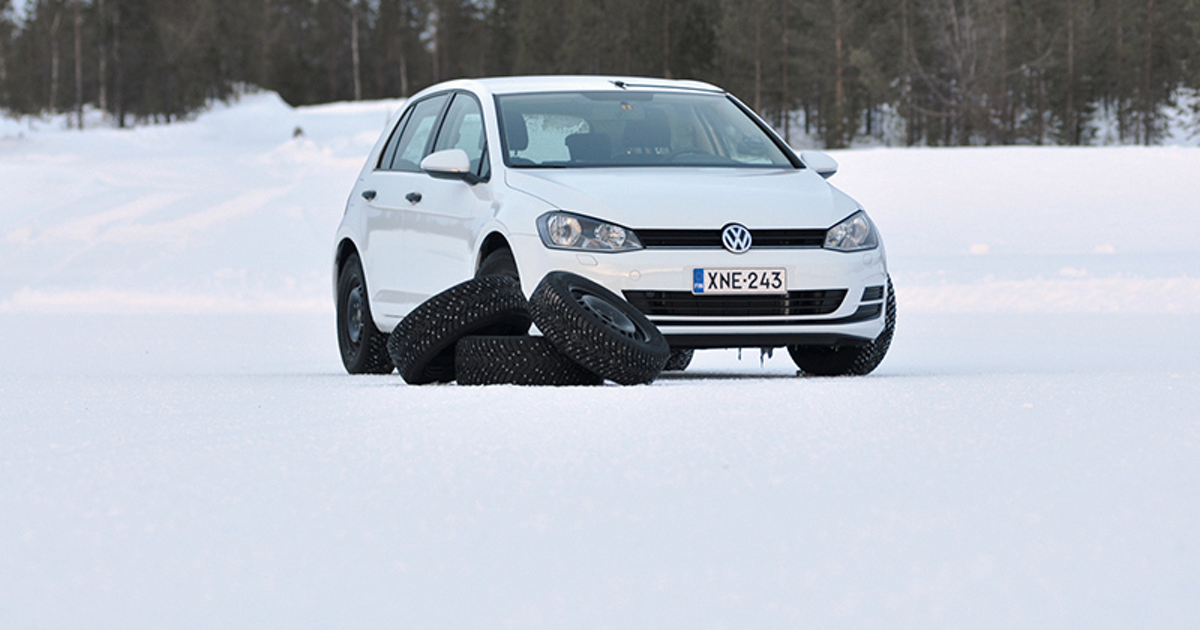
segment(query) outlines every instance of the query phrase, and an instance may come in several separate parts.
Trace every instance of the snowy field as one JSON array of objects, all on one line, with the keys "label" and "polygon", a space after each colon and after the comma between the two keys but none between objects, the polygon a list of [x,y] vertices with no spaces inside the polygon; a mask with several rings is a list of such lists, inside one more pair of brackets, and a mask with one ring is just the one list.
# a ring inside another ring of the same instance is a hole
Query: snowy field
[{"label": "snowy field", "polygon": [[1195,194],[1200,148],[868,150],[835,153],[843,169],[832,181],[865,204],[884,234],[899,300],[898,336],[877,373],[858,379],[798,378],[785,352],[702,351],[691,370],[640,388],[407,387],[399,377],[345,376],[336,353],[330,278],[331,241],[351,183],[395,102],[290,109],[273,95],[254,95],[185,124],[126,130],[67,131],[60,122],[0,121],[0,629],[348,628],[1195,628],[1200,626],[1200,218]]}]

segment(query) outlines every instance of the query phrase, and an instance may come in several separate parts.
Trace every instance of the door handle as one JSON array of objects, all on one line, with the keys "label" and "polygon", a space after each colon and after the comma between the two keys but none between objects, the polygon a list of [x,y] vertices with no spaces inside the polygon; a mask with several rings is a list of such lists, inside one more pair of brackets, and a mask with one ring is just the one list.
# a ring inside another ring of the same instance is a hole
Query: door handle
[{"label": "door handle", "polygon": [[406,200],[415,205],[421,201],[422,197],[421,193],[417,192],[411,192],[406,195]]},{"label": "door handle", "polygon": [[377,192],[374,190],[367,190],[362,192],[362,197],[368,201],[372,201],[377,196]]}]

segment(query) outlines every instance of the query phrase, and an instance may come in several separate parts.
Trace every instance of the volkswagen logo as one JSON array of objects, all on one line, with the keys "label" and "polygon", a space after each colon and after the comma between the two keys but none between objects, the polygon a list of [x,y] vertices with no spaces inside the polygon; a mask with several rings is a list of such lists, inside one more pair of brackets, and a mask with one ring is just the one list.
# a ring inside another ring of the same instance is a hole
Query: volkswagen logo
[{"label": "volkswagen logo", "polygon": [[729,251],[736,254],[741,254],[749,251],[752,245],[752,237],[750,232],[745,226],[734,223],[726,226],[722,232],[722,242],[725,248]]}]

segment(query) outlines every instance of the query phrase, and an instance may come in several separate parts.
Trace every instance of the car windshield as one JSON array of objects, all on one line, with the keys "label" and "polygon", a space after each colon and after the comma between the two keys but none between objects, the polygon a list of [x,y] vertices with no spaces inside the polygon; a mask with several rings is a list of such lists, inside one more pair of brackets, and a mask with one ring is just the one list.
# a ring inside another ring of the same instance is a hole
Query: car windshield
[{"label": "car windshield", "polygon": [[720,93],[608,91],[604,92],[564,92],[504,95],[497,98],[500,118],[503,122],[506,164],[518,168],[573,168],[639,166],[675,166],[795,168],[792,162],[759,125],[731,99]]}]

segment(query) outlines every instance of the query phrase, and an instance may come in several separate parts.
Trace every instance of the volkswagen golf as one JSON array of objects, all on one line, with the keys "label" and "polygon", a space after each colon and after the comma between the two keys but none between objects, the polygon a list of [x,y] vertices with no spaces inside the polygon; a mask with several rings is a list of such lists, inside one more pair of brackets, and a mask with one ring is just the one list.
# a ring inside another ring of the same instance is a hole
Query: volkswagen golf
[{"label": "volkswagen golf", "polygon": [[385,348],[387,336],[410,311],[435,294],[473,277],[502,273],[518,279],[527,296],[549,271],[568,271],[593,280],[625,299],[658,327],[669,342],[677,369],[699,348],[786,348],[801,371],[819,375],[865,374],[875,369],[888,350],[895,321],[895,302],[881,235],[861,205],[826,181],[838,170],[833,158],[821,152],[795,152],[757,114],[723,89],[702,82],[635,78],[561,76],[458,80],[435,85],[414,96],[385,128],[354,184],[336,238],[333,273],[339,345],[345,368],[352,373],[387,373],[393,369]]}]

